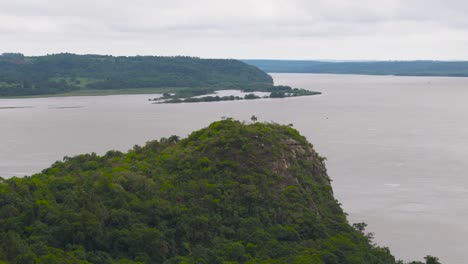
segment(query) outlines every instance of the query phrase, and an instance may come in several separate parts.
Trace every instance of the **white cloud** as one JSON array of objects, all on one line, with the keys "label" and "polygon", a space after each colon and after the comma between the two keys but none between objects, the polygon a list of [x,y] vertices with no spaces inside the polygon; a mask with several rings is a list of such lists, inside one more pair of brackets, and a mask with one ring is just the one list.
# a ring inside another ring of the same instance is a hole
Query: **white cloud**
[{"label": "white cloud", "polygon": [[465,15],[468,11],[468,2],[457,0],[373,0],[322,0],[318,1],[294,0],[239,0],[235,1],[215,0],[201,0],[197,1],[181,0],[164,1],[144,0],[129,1],[125,0],[82,0],[78,1],[54,0],[43,1],[31,0],[0,0],[0,51],[16,51],[34,55],[59,52],[118,54],[132,55],[140,54],[175,55],[179,54],[206,57],[324,59],[468,59],[468,19]]}]

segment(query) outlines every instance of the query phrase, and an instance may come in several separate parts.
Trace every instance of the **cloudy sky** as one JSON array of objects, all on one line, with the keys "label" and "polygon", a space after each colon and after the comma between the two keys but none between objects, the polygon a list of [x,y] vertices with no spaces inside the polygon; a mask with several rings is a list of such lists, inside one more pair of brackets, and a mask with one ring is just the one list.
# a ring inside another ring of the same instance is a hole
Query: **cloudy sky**
[{"label": "cloudy sky", "polygon": [[233,1],[217,0],[54,0],[0,0],[0,52],[20,52],[30,55],[38,55],[62,52],[125,55],[185,55],[215,58],[327,59],[366,60],[381,59],[393,59],[405,60],[416,59],[468,60],[468,1],[464,0],[240,0]]}]

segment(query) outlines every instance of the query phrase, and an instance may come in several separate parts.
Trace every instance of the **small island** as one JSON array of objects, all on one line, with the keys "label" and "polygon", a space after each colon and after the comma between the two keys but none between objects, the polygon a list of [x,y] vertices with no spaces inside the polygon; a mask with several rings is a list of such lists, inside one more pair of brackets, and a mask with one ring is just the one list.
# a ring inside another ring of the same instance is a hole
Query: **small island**
[{"label": "small island", "polygon": [[322,94],[318,92],[286,86],[269,86],[264,88],[235,90],[201,90],[197,91],[183,90],[179,92],[168,93],[164,93],[159,97],[148,100],[151,101],[155,104],[183,103],[211,102],[245,100],[252,100],[266,98],[281,98],[305,96]]}]

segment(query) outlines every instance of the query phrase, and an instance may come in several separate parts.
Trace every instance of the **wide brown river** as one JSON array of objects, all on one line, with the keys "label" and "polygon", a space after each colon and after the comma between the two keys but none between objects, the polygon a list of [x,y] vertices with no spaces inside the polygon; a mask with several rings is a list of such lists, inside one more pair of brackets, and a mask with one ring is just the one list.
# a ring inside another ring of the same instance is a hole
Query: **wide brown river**
[{"label": "wide brown river", "polygon": [[231,117],[247,121],[254,114],[262,121],[271,121],[287,124],[291,123],[314,144],[317,151],[328,158],[327,165],[337,199],[341,202],[351,222],[367,222],[369,231],[374,233],[377,244],[388,246],[397,257],[406,260],[420,259],[427,254],[438,256],[445,264],[459,264],[468,263],[468,171],[468,78],[369,76],[297,74],[273,74],[276,84],[284,84],[323,92],[323,95],[297,98],[207,103],[152,105],[147,100],[151,95],[126,95],[91,97],[69,97],[22,99],[0,99],[0,176],[5,178],[34,174],[66,155],[94,152],[102,154],[111,149],[126,150],[137,144],[175,134],[183,136],[223,117]]}]

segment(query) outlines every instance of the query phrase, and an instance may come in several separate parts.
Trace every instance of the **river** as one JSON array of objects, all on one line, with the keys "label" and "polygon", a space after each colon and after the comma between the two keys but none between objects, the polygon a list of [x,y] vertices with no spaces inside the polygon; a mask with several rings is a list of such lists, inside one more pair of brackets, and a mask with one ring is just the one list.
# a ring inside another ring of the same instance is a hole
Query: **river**
[{"label": "river", "polygon": [[151,104],[146,100],[154,95],[126,95],[83,97],[63,97],[20,99],[0,99],[0,176],[6,178],[33,174],[40,171],[62,157],[91,152],[102,154],[111,149],[126,150],[137,144],[173,134],[183,136],[225,116],[248,121],[255,114],[261,121],[272,121],[286,124],[290,123],[311,141],[319,153],[327,158],[327,166],[336,196],[348,214],[351,222],[367,222],[369,231],[375,233],[375,241],[380,245],[389,246],[396,256],[404,260],[422,259],[427,254],[438,256],[445,264],[466,264],[465,256],[468,245],[468,136],[468,78],[371,76],[311,74],[272,74],[276,83],[323,92],[323,95],[282,99],[272,99],[186,104]]}]

